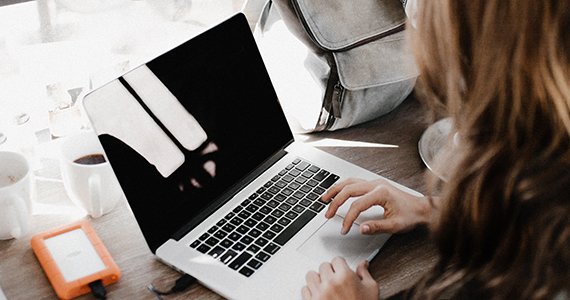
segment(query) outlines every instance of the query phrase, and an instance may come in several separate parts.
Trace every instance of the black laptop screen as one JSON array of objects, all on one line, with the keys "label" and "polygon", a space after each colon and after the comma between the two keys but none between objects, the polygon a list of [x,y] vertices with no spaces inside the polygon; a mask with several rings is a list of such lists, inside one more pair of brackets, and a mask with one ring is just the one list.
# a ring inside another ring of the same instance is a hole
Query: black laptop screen
[{"label": "black laptop screen", "polygon": [[293,138],[244,15],[238,14],[230,19],[87,95],[84,100],[86,109],[118,179],[148,244],[153,252],[175,232],[194,218],[258,166],[289,143]]}]

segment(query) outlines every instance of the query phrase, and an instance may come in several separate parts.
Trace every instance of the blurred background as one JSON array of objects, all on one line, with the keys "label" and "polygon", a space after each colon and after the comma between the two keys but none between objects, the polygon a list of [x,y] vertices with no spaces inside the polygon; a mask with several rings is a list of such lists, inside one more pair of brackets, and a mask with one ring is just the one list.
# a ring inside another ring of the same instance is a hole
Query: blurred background
[{"label": "blurred background", "polygon": [[97,87],[198,34],[242,9],[245,0],[42,0],[33,1],[12,0],[1,0],[0,5],[0,150],[17,151],[36,161],[37,170],[42,156],[37,154],[43,143],[69,135],[89,125],[77,100],[85,93]]}]

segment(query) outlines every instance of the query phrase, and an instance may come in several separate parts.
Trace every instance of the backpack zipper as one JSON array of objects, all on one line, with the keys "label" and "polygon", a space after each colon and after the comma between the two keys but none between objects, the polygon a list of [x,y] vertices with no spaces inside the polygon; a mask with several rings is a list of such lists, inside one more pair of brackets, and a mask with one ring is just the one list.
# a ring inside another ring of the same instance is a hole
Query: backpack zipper
[{"label": "backpack zipper", "polygon": [[342,97],[344,92],[344,88],[341,84],[339,80],[336,85],[334,87],[333,96],[332,94],[331,113],[336,119],[340,119],[342,117],[341,114],[341,107]]}]

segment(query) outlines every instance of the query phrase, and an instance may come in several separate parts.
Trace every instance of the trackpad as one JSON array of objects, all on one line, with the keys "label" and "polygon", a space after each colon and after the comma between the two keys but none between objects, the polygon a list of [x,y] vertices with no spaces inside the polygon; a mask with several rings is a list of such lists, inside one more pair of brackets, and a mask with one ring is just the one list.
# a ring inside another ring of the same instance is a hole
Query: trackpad
[{"label": "trackpad", "polygon": [[330,262],[335,256],[341,256],[345,258],[348,264],[352,266],[359,263],[355,261],[360,255],[363,250],[369,248],[367,247],[375,238],[375,236],[363,235],[359,233],[358,226],[353,224],[347,235],[341,235],[340,232],[342,227],[343,217],[335,216],[329,220],[322,226],[297,249],[306,256],[318,262]]}]

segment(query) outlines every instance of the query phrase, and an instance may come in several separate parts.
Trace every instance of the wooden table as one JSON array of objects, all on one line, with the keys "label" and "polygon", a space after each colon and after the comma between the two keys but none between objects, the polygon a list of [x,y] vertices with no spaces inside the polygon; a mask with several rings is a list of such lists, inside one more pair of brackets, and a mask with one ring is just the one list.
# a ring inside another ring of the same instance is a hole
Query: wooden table
[{"label": "wooden table", "polygon": [[[348,129],[335,132],[327,132],[308,135],[308,142],[329,139],[396,145],[398,147],[319,147],[323,150],[425,194],[424,175],[426,168],[419,157],[417,145],[421,135],[427,127],[424,110],[418,100],[412,95],[401,106],[391,113],[376,120]],[[180,274],[156,260],[149,250],[130,210],[125,201],[121,201],[113,211],[98,219],[88,219],[116,261],[122,272],[122,277],[119,282],[107,287],[108,299],[156,299],[147,287],[151,283],[158,288],[169,288]],[[78,218],[71,215],[38,214],[32,218],[32,230],[26,237],[16,240],[0,241],[0,285],[9,300],[28,299],[58,299],[35,256],[30,246],[30,239],[33,234],[70,222]],[[428,231],[420,228],[409,233],[393,235],[371,263],[370,271],[379,283],[382,297],[388,297],[411,285],[432,266],[436,258],[436,253],[428,238]],[[55,162],[47,160],[43,162],[48,168],[36,172],[37,176],[49,179],[38,183],[38,203],[67,197],[58,178],[58,168]],[[165,299],[220,299],[221,297],[197,283],[183,293],[166,296]],[[77,299],[93,299],[93,295],[85,295]]]}]

